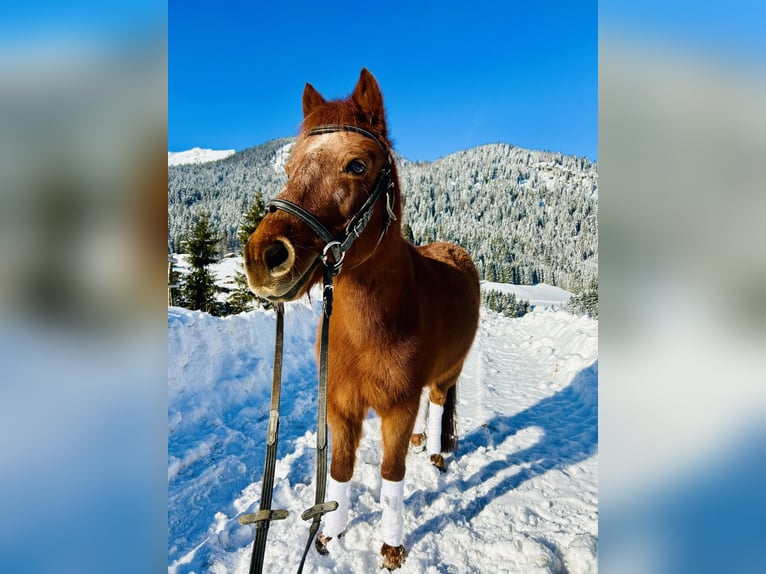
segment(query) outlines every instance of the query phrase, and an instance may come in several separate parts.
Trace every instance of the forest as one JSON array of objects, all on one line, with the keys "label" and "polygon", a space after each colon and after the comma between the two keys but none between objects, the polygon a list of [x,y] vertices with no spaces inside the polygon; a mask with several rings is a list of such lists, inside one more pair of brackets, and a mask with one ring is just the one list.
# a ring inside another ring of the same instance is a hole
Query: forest
[{"label": "forest", "polygon": [[[516,284],[535,284],[541,282],[561,287],[573,293],[593,292],[598,286],[598,203],[597,164],[587,159],[553,152],[528,150],[507,144],[488,144],[452,154],[432,162],[413,162],[397,155],[396,162],[405,203],[403,232],[415,245],[441,240],[454,242],[466,248],[472,255],[483,279]],[[283,168],[294,142],[293,138],[281,138],[237,153],[222,160],[207,163],[168,166],[168,249],[170,253],[183,253],[183,245],[201,214],[207,214],[212,229],[220,240],[219,254],[241,251],[237,233],[243,218],[259,191],[266,200],[276,195],[287,180]]]}]

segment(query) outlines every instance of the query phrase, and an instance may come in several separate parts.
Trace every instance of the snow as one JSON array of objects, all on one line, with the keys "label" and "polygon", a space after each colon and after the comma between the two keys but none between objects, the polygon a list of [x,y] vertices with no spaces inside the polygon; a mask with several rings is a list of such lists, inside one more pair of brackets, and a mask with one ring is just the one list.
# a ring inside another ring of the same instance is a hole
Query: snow
[{"label": "snow", "polygon": [[195,147],[189,150],[178,152],[172,152],[168,151],[168,166],[182,165],[187,164],[198,164],[221,160],[236,153],[234,149],[226,150],[220,150],[204,149],[199,147]]},{"label": "snow", "polygon": [[294,147],[295,142],[290,142],[281,147],[276,151],[274,160],[273,161],[273,167],[276,172],[283,174],[287,162]]},{"label": "snow", "polygon": [[[244,273],[244,261],[242,255],[228,254],[218,261],[209,265],[209,270],[213,275],[218,286],[225,289],[236,289],[236,284],[235,277],[236,273]],[[188,274],[190,266],[187,254],[172,254],[174,270],[178,271],[182,275]],[[229,295],[225,292],[219,292],[216,297],[221,300],[225,300]]]},{"label": "snow", "polygon": [[[521,319],[511,319],[483,309],[478,335],[459,382],[458,424],[461,441],[457,452],[447,456],[448,471],[441,475],[421,452],[408,455],[404,492],[404,543],[410,554],[400,573],[470,572],[565,572],[576,574],[595,572],[598,547],[597,430],[598,362],[597,321],[539,307]],[[178,308],[168,310],[168,549],[169,573],[247,573],[254,529],[238,525],[238,515],[258,509],[268,416],[275,321],[273,313],[260,310],[223,318]],[[268,572],[295,572],[309,529],[299,515],[314,502],[316,395],[315,331],[321,304],[316,298],[287,304],[280,437],[273,507],[289,509],[289,518],[272,524],[266,554]],[[371,414],[366,420],[351,489],[350,523],[345,537],[331,541],[327,557],[310,550],[305,571],[354,573],[380,570],[380,421]],[[549,301],[551,287],[537,285],[524,298]]]},{"label": "snow", "polygon": [[553,307],[562,308],[573,294],[560,288],[542,283],[533,286],[527,285],[517,285],[485,281],[481,281],[481,287],[482,291],[498,291],[504,293],[511,293],[515,295],[517,300],[527,300],[534,307],[539,307],[548,308]]}]

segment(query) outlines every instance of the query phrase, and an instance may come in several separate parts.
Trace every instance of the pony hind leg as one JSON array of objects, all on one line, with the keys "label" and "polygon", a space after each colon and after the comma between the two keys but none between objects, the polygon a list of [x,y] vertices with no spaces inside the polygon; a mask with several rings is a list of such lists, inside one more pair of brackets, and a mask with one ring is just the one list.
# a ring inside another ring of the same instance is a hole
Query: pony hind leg
[{"label": "pony hind leg", "polygon": [[443,473],[446,469],[446,464],[442,453],[453,452],[457,446],[457,440],[455,424],[455,415],[457,400],[457,377],[451,379],[445,384],[432,386],[429,393],[427,439],[427,449],[431,462]]},{"label": "pony hind leg", "polygon": [[423,452],[426,448],[426,425],[429,407],[429,387],[424,387],[421,393],[418,412],[415,421],[410,442],[413,448],[414,452]]}]

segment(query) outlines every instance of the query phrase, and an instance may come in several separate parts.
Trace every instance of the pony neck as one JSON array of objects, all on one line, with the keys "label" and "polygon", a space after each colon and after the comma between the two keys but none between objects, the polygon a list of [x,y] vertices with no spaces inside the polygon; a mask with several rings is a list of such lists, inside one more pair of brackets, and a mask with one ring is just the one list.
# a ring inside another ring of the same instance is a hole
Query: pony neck
[{"label": "pony neck", "polygon": [[[412,246],[401,236],[402,200],[396,164],[392,163],[391,167],[392,173],[395,218],[391,221],[383,237],[370,245],[360,261],[346,267],[336,279],[335,288],[339,300],[349,302],[353,299],[357,301],[364,299],[369,310],[382,306],[388,310],[399,306],[405,286],[411,284],[412,270]],[[378,234],[379,225],[377,217],[373,217],[368,226],[368,232]],[[386,203],[386,198],[381,196],[381,203]]]},{"label": "pony neck", "polygon": [[388,296],[398,297],[401,290],[406,283],[406,279],[411,271],[411,260],[408,244],[401,235],[400,226],[392,224],[383,238],[371,254],[365,259],[355,265],[343,270],[336,280],[335,286],[339,299],[346,296],[359,297],[368,293],[385,305]]}]

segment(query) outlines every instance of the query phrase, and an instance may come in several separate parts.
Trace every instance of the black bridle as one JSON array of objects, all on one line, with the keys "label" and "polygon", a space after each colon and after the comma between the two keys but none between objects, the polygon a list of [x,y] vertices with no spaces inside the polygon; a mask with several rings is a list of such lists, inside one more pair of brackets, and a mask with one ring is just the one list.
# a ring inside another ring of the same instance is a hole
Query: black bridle
[{"label": "black bridle", "polygon": [[[326,420],[329,326],[333,296],[333,280],[340,272],[346,252],[365,229],[381,197],[386,195],[383,227],[378,242],[384,237],[391,222],[396,220],[393,205],[392,157],[389,148],[374,134],[362,128],[344,124],[320,125],[307,132],[307,136],[346,131],[355,132],[374,140],[385,153],[386,161],[380,171],[371,194],[347,223],[341,236],[336,237],[312,214],[296,204],[284,199],[273,199],[265,205],[272,213],[281,210],[296,217],[306,224],[326,243],[317,258],[323,265],[323,314],[321,336],[317,404],[317,454],[315,504],[301,515],[304,520],[312,520],[307,541],[298,570],[301,574],[309,550],[320,525],[321,517],[337,508],[338,503],[334,501],[325,502],[327,467],[327,425]],[[271,510],[277,449],[283,340],[284,308],[282,303],[276,303],[277,322],[271,404],[267,438],[267,449],[259,511],[239,517],[240,524],[255,524],[256,530],[250,567],[250,574],[260,574],[263,568],[266,542],[270,521],[287,518],[287,510]]]},{"label": "black bridle", "polygon": [[[276,198],[265,204],[271,213],[280,210],[290,214],[299,219],[313,230],[325,243],[319,258],[325,267],[332,266],[335,276],[339,273],[346,253],[354,241],[359,238],[366,227],[380,198],[386,196],[383,228],[379,240],[384,236],[391,222],[396,219],[393,207],[394,195],[393,197],[392,162],[390,150],[375,134],[362,128],[347,124],[329,124],[316,127],[306,132],[307,136],[319,135],[344,131],[357,133],[374,140],[385,154],[385,163],[379,173],[370,195],[345,226],[342,234],[338,238],[315,216],[292,201]],[[331,253],[334,261],[330,262],[328,257]]]}]

